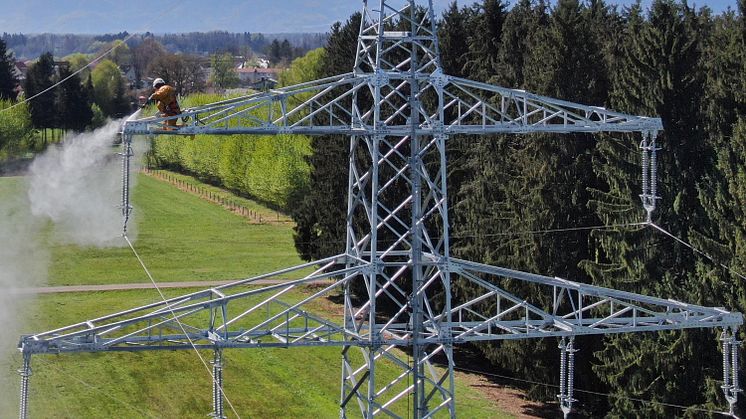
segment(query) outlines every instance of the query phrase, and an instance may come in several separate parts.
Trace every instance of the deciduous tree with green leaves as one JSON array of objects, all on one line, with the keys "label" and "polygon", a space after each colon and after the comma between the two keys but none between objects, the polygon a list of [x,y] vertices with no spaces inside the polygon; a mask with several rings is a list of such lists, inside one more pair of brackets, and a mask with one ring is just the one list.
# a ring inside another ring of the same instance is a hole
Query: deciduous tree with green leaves
[{"label": "deciduous tree with green leaves", "polygon": [[229,53],[225,53],[221,54],[215,54],[211,56],[211,62],[212,72],[210,80],[215,87],[222,90],[238,86],[239,82],[239,78],[233,63],[233,56]]},{"label": "deciduous tree with green leaves", "polygon": [[93,85],[94,97],[95,102],[101,109],[106,116],[115,117],[121,117],[128,113],[130,109],[129,100],[126,95],[125,90],[125,83],[120,68],[112,61],[107,59],[100,62],[93,70],[91,76]]}]

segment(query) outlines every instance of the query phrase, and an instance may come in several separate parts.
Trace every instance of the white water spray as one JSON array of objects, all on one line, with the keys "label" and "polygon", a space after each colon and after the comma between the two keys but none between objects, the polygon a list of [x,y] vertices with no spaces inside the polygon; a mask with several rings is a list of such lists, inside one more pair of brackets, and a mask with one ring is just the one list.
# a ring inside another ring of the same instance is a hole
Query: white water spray
[{"label": "white water spray", "polygon": [[[57,238],[64,243],[69,243],[102,247],[123,245],[121,225],[121,210],[119,206],[121,191],[121,163],[113,143],[123,121],[117,119],[89,133],[83,133],[65,138],[62,144],[50,147],[45,153],[37,157],[30,167],[30,185],[28,191],[32,214],[53,221]],[[139,143],[134,149],[136,154],[132,161],[137,163],[145,150]]]},{"label": "white water spray", "polygon": [[[121,223],[121,162],[120,149],[113,144],[123,121],[111,121],[103,127],[91,132],[67,136],[61,144],[51,146],[42,154],[36,157],[29,168],[27,177],[9,179],[0,183],[0,322],[4,325],[0,330],[0,355],[13,353],[21,330],[26,326],[21,320],[27,311],[23,306],[30,303],[34,297],[27,289],[47,285],[48,269],[51,258],[47,240],[86,246],[123,246]],[[138,141],[133,144],[132,170],[135,174],[147,148],[146,141]],[[12,375],[0,376],[0,392],[13,392],[17,385]],[[0,398],[0,417],[16,408],[5,404],[13,399]],[[51,220],[52,230],[47,232]]]}]

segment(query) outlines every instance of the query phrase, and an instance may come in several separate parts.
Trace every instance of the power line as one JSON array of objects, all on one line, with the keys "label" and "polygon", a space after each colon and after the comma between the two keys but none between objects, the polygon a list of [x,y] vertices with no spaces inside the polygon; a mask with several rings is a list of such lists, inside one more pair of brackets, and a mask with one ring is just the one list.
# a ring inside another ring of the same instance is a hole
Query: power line
[{"label": "power line", "polygon": [[[177,323],[207,371],[215,384],[216,379],[207,363],[200,353],[189,335],[186,331],[182,323],[176,315],[170,303],[169,303],[146,266],[129,239],[126,234],[123,237],[127,243],[150,280],[168,309],[174,319]],[[226,401],[237,418],[240,419],[240,416],[235,409],[233,405],[224,391],[222,385],[217,385],[219,391]]]},{"label": "power line", "polygon": [[[1,114],[30,101],[54,89],[68,80],[82,72],[113,52],[116,49],[125,44],[129,40],[138,34],[134,32],[123,38],[121,43],[118,43],[89,62],[84,66],[74,72],[65,78],[57,82],[38,93],[14,104],[6,108],[0,110],[0,114]],[[145,24],[144,28],[148,27],[155,21],[159,19],[168,13],[170,13],[183,2],[179,1],[173,3],[171,7],[164,8],[162,12],[154,17]]]},{"label": "power line", "polygon": [[698,254],[702,256],[726,270],[737,276],[742,280],[746,280],[746,276],[737,271],[729,266],[717,261],[712,257],[703,251],[695,247],[691,244],[676,236],[672,233],[652,222],[649,223],[649,225],[654,228],[675,240],[676,241],[692,250],[693,252]]},{"label": "power line", "polygon": [[477,234],[472,233],[460,235],[451,235],[450,238],[472,238],[485,237],[508,236],[531,235],[557,233],[578,231],[595,230],[641,226],[645,226],[647,222],[634,222],[632,223],[623,223],[603,225],[599,225],[575,227],[559,228],[538,230],[520,231],[515,231],[495,233]]},{"label": "power line", "polygon": [[[632,401],[647,404],[657,404],[663,406],[684,410],[692,410],[707,413],[722,415],[730,417],[730,412],[725,412],[712,410],[695,406],[686,406],[678,404],[657,401],[638,398],[589,390],[579,389],[575,388],[574,391],[589,394]],[[499,378],[536,385],[553,388],[560,388],[558,385],[520,378],[482,371],[453,366],[455,370]]]},{"label": "power line", "polygon": [[[450,238],[461,239],[491,237],[533,235],[550,234],[579,231],[596,230],[602,230],[616,228],[646,226],[648,222],[634,222],[632,223],[626,223],[603,225],[599,225],[576,227],[550,229],[506,232],[480,234],[474,233],[449,235]],[[293,243],[303,245],[314,244],[319,241],[314,240],[307,241],[296,241]],[[346,244],[346,241],[338,240],[326,240],[325,243],[339,244],[341,245]],[[384,245],[397,243],[393,240],[379,240],[378,243]],[[276,243],[276,241],[256,241],[252,243]],[[439,239],[439,237],[431,237],[434,239]]]}]

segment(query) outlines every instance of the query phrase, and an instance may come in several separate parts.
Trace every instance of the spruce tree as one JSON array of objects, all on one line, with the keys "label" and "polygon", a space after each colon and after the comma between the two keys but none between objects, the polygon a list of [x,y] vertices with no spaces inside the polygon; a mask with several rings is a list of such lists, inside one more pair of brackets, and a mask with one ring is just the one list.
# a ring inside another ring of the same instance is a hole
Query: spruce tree
[{"label": "spruce tree", "polygon": [[[684,240],[692,240],[697,229],[706,228],[707,220],[699,195],[699,188],[713,167],[713,150],[704,142],[702,106],[704,83],[701,56],[702,29],[699,17],[686,5],[660,0],[653,3],[648,21],[643,18],[638,4],[629,11],[618,63],[613,67],[611,105],[616,110],[645,115],[660,115],[665,129],[657,139],[663,149],[659,154],[659,193],[662,197],[653,220]],[[706,402],[713,397],[716,386],[711,379],[720,375],[716,341],[712,332],[695,330],[660,333],[653,335],[630,334],[605,337],[605,348],[596,354],[600,363],[594,369],[616,397],[612,398],[611,416],[669,417],[680,413],[656,403],[640,405],[629,400],[636,397],[689,406]],[[708,305],[719,305],[701,272],[702,262],[687,248],[650,228],[617,228],[612,231],[595,232],[596,251],[585,267],[596,283],[635,292]],[[638,139],[627,138],[623,141],[607,139],[600,144],[595,169],[603,183],[594,192],[594,207],[603,222],[609,224],[643,221],[644,215],[637,196],[640,192]],[[691,368],[692,362],[697,362],[697,368]]]},{"label": "spruce tree", "polygon": [[[349,139],[343,135],[313,136],[311,142],[312,152],[308,159],[310,167],[310,179],[308,192],[291,215],[296,223],[294,238],[295,245],[304,260],[315,260],[343,252],[346,234],[347,188],[349,156]],[[333,26],[326,48],[327,52],[324,61],[325,77],[348,72],[354,67],[354,59],[361,16],[357,13],[353,15],[342,25],[338,23]]]},{"label": "spruce tree", "polygon": [[[743,209],[746,184],[743,174],[746,169],[745,151],[746,147],[746,75],[746,1],[740,0],[738,13],[726,13],[714,18],[704,61],[707,79],[707,107],[706,124],[709,143],[715,147],[717,154],[717,169],[700,189],[700,196],[710,220],[710,228],[701,235],[694,237],[695,244],[721,263],[740,273],[746,272],[746,214]],[[707,278],[711,291],[724,306],[737,309],[743,313],[746,309],[746,292],[743,278],[712,263],[708,263],[700,270]],[[745,353],[741,347],[741,358]],[[746,379],[742,371],[741,380]]]},{"label": "spruce tree", "polygon": [[[525,136],[488,136],[475,139],[466,158],[468,178],[463,184],[455,208],[454,251],[458,256],[489,263],[582,281],[587,277],[578,265],[588,254],[587,233],[572,233],[568,236],[530,235],[528,231],[596,224],[596,216],[585,206],[588,199],[587,187],[596,184],[590,161],[594,144],[589,136],[545,135]],[[601,46],[592,35],[590,14],[576,1],[561,1],[550,16],[543,2],[522,1],[512,9],[505,22],[495,66],[500,72],[491,76],[491,80],[551,96],[600,105],[605,104],[607,79]],[[489,343],[478,345],[488,360],[518,376],[545,383],[556,381],[557,353],[556,340]],[[546,399],[555,395],[542,386],[532,386],[529,396]],[[581,385],[594,386],[589,374],[582,373],[582,367],[590,364],[579,363],[578,379]],[[515,285],[508,290],[516,292],[534,292],[531,286]],[[586,350],[578,355],[587,359],[593,351],[593,342],[584,343]],[[455,293],[469,294],[470,290],[457,287]]]},{"label": "spruce tree", "polygon": [[457,2],[453,1],[443,15],[438,28],[438,34],[442,68],[445,73],[454,76],[463,77],[464,73],[464,66],[469,52],[468,43],[463,41],[467,33],[467,27],[469,15],[466,9],[459,9]]},{"label": "spruce tree", "polygon": [[56,90],[56,112],[60,121],[60,127],[66,130],[82,131],[90,125],[93,114],[90,105],[90,99],[85,88],[81,85],[80,78],[76,75],[70,77],[71,74],[70,70],[65,67],[60,69],[60,80],[68,79],[61,84]]},{"label": "spruce tree", "polygon": [[40,56],[37,62],[29,66],[25,87],[26,97],[28,99],[40,94],[29,102],[32,123],[34,127],[44,129],[54,127],[55,121],[55,95],[53,91],[43,92],[54,84],[55,74],[55,66],[53,56],[48,52]]},{"label": "spruce tree", "polygon": [[12,52],[8,52],[6,48],[6,43],[0,38],[0,100],[4,99],[15,100],[17,95],[16,89],[18,85],[18,80],[14,71],[15,66],[14,59]]},{"label": "spruce tree", "polygon": [[548,26],[548,15],[546,11],[546,6],[543,1],[535,2],[531,0],[519,0],[511,9],[505,20],[496,66],[496,73],[492,79],[497,84],[512,88],[524,88],[524,74],[525,62],[534,44],[532,37],[537,33],[538,28]]},{"label": "spruce tree", "polygon": [[487,81],[494,75],[500,46],[503,27],[507,14],[507,4],[500,0],[484,0],[481,6],[474,6],[475,17],[471,20],[464,35],[468,34],[468,51],[465,69],[468,73],[470,78],[480,81]]}]

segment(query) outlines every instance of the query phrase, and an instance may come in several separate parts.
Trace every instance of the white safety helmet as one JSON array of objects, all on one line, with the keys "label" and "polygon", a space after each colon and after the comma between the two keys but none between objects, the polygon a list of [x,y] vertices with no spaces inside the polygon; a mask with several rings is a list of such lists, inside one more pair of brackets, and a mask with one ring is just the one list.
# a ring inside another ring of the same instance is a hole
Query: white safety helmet
[{"label": "white safety helmet", "polygon": [[161,78],[156,78],[153,82],[153,88],[157,88],[160,85],[164,85],[166,84],[165,81]]}]

